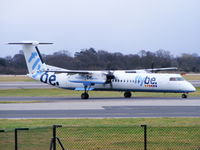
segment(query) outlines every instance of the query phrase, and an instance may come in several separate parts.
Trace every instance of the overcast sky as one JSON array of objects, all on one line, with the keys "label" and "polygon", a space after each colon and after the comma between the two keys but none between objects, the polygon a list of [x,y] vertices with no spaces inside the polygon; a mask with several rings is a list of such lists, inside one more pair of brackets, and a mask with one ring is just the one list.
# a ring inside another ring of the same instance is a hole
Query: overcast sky
[{"label": "overcast sky", "polygon": [[159,49],[169,50],[174,55],[179,55],[183,53],[198,53],[200,56],[200,0],[0,0],[0,57],[16,54],[21,48],[18,46],[9,46],[2,43],[8,42],[16,42],[26,40],[36,40],[42,42],[53,42],[54,45],[40,47],[42,53],[49,54],[61,50],[69,50],[71,54],[82,49],[93,47],[97,50],[106,50],[110,52],[121,52],[125,54],[133,53],[137,53],[141,50],[155,51]]}]

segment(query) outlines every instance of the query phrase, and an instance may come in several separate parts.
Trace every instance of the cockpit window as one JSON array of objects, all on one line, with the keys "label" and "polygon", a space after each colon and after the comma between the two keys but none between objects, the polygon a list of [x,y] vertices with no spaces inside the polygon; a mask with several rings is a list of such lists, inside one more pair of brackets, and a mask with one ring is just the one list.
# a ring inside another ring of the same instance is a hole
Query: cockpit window
[{"label": "cockpit window", "polygon": [[180,77],[170,77],[169,81],[184,81],[184,78]]}]

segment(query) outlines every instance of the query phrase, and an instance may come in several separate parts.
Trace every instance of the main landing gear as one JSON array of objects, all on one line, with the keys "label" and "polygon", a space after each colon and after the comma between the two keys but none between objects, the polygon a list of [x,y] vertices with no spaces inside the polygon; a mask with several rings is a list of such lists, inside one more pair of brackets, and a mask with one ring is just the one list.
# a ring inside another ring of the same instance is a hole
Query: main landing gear
[{"label": "main landing gear", "polygon": [[126,91],[125,93],[124,91],[124,97],[126,98],[130,98],[132,95],[130,91]]},{"label": "main landing gear", "polygon": [[89,94],[86,92],[85,92],[81,94],[81,99],[88,99],[89,98]]},{"label": "main landing gear", "polygon": [[187,98],[189,96],[185,93],[183,93],[181,97],[183,98]]},{"label": "main landing gear", "polygon": [[89,87],[87,91],[87,86],[84,86],[84,90],[85,92],[81,94],[81,99],[88,99],[89,97],[88,91],[90,87]]}]

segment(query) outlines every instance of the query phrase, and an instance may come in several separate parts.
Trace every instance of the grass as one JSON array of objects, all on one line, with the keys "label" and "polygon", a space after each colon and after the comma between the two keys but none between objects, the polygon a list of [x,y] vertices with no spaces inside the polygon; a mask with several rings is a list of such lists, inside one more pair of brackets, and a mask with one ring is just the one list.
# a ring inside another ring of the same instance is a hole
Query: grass
[{"label": "grass", "polygon": [[53,124],[62,124],[63,127],[57,129],[57,135],[67,149],[76,150],[88,150],[99,149],[106,150],[104,149],[115,150],[134,150],[143,149],[143,136],[144,131],[142,127],[139,126],[142,124],[148,124],[147,133],[148,145],[148,149],[162,150],[179,149],[184,150],[188,149],[192,149],[196,150],[200,147],[199,143],[200,137],[200,118],[122,118],[116,119],[36,119],[16,120],[0,119],[0,129],[6,129],[11,131],[4,133],[0,133],[0,147],[4,147],[4,150],[8,150],[13,148],[13,132],[11,129],[18,127],[28,127],[31,129],[28,131],[19,131],[18,135],[19,141],[19,149],[39,150],[48,149],[50,144],[50,140],[52,136],[52,129],[50,126]]},{"label": "grass", "polygon": [[43,101],[34,100],[36,101],[0,101],[0,104],[13,103],[38,103]]},{"label": "grass", "polygon": [[[61,89],[57,88],[52,88],[54,89],[14,89],[4,90],[0,90],[0,96],[3,97],[9,97],[7,96],[16,97],[56,97],[80,97],[82,91],[74,91]],[[180,97],[181,94],[179,93],[166,93],[142,92],[133,92],[133,97],[155,97]],[[123,97],[123,93],[122,92],[118,92],[100,91],[89,91],[90,97]],[[192,97],[193,96],[200,96],[200,87],[198,87],[196,92],[188,94]]]},{"label": "grass", "polygon": [[200,80],[200,75],[186,75],[188,74],[182,76],[187,80]]},{"label": "grass", "polygon": [[142,124],[147,124],[148,126],[155,127],[200,127],[200,118],[114,118],[110,119],[0,119],[0,129],[7,129],[9,130],[20,127],[38,128],[45,127],[49,127],[53,125],[54,124],[60,124],[66,126],[73,126],[77,127],[78,126],[82,127],[87,126],[92,126],[96,127],[101,126],[138,126]]},{"label": "grass", "polygon": [[30,78],[25,75],[1,75],[0,78],[0,82],[18,82],[22,81],[29,82],[34,81],[34,80]]}]

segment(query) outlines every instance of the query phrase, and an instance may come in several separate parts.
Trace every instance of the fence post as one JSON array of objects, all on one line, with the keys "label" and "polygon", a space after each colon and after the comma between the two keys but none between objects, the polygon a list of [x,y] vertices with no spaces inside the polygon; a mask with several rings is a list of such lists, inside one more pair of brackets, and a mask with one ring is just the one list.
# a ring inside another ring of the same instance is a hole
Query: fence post
[{"label": "fence post", "polygon": [[17,135],[18,132],[16,131],[21,130],[29,130],[29,128],[15,128],[15,150],[18,150],[18,133]]},{"label": "fence post", "polygon": [[56,150],[56,137],[57,139],[56,134],[56,129],[60,127],[62,127],[62,125],[53,125],[53,150]]},{"label": "fence post", "polygon": [[147,150],[147,125],[142,125],[140,126],[144,128],[144,150]]}]

